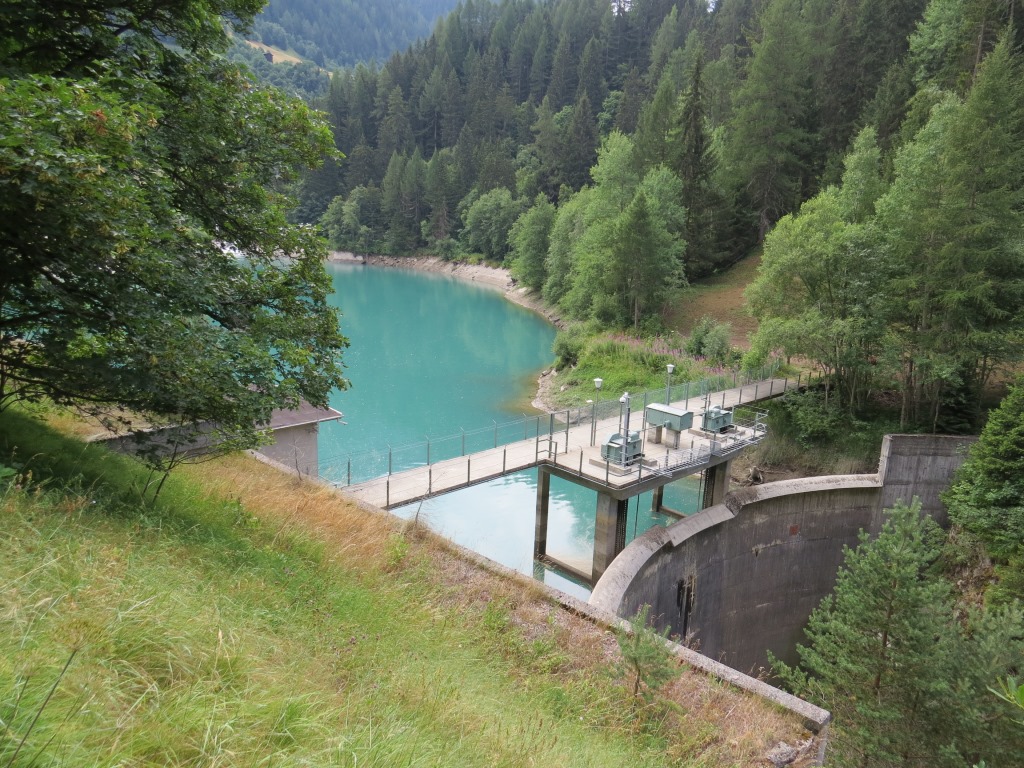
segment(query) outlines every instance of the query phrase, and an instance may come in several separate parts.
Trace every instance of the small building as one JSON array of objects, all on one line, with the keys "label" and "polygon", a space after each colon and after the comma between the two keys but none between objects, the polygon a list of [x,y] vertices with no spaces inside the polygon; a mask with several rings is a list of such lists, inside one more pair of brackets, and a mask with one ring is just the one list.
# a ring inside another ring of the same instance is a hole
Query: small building
[{"label": "small building", "polygon": [[297,409],[292,410],[280,409],[273,412],[268,426],[274,437],[274,442],[257,449],[260,454],[274,461],[293,469],[300,474],[314,477],[318,477],[318,439],[319,423],[341,419],[344,414],[331,408],[318,408],[303,400]]}]

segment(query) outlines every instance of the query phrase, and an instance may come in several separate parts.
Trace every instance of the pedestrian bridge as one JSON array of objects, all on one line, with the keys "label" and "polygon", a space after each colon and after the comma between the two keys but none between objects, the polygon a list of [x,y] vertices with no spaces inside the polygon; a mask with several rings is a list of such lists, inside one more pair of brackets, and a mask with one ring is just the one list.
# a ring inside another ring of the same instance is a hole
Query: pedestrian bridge
[{"label": "pedestrian bridge", "polygon": [[[717,503],[727,490],[730,460],[745,448],[759,442],[766,434],[764,414],[749,406],[810,383],[805,378],[769,377],[741,380],[737,377],[690,383],[631,396],[626,403],[612,399],[541,416],[537,416],[409,446],[355,455],[331,462],[330,478],[350,495],[375,506],[389,509],[454,491],[527,469],[538,467],[538,490],[535,556],[549,560],[546,551],[548,494],[551,474],[597,491],[598,502],[594,565],[589,574],[554,561],[553,563],[593,584],[624,545],[627,500],[647,491],[655,491],[654,507],[660,511],[663,488],[671,482],[704,471],[705,475],[703,507]],[[704,411],[716,407],[733,411],[733,428],[720,434],[693,428],[677,432],[643,423],[646,405],[667,402],[673,408],[694,413],[694,426],[700,426]],[[601,444],[611,435],[622,431],[628,418],[631,431],[640,432],[642,458],[624,466],[601,458]]]}]

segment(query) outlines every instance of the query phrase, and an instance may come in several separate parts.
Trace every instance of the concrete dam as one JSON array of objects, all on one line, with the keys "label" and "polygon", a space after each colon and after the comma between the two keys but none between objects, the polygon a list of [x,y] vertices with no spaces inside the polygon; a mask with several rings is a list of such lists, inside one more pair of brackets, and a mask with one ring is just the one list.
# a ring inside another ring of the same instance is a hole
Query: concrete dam
[{"label": "concrete dam", "polygon": [[939,498],[966,457],[966,449],[976,438],[927,435],[891,435],[884,437],[877,474],[814,477],[747,487],[728,493],[722,502],[664,528],[654,528],[632,542],[615,558],[596,585],[589,603],[627,618],[648,603],[657,626],[680,636],[682,642],[734,669],[756,675],[768,666],[767,651],[790,664],[797,660],[795,646],[804,640],[803,629],[812,611],[832,589],[845,546],[856,547],[860,529],[876,535],[884,522],[883,511],[902,499],[909,503],[915,496],[921,499],[923,512],[945,526],[947,513]]}]

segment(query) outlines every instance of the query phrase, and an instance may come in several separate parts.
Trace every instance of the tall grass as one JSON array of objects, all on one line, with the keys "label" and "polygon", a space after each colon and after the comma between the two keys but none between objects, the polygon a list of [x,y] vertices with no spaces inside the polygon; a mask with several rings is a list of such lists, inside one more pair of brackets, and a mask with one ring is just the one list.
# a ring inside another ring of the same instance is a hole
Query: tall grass
[{"label": "tall grass", "polygon": [[595,396],[593,378],[603,379],[602,393],[617,396],[625,391],[637,392],[666,386],[666,367],[670,362],[676,366],[672,378],[673,386],[687,381],[695,381],[720,372],[718,368],[687,355],[685,351],[662,339],[642,340],[619,334],[609,335],[605,334],[588,339],[582,346],[575,366],[561,371],[557,382],[567,390],[557,396],[558,403],[565,405],[575,405]]},{"label": "tall grass", "polygon": [[[0,766],[266,766],[713,765],[748,762],[799,727],[758,701],[686,672],[681,698],[695,703],[670,721],[639,723],[629,719],[623,687],[608,674],[608,636],[553,609],[539,594],[493,577],[483,577],[428,536],[401,534],[388,519],[351,506],[327,490],[299,482],[238,457],[173,476],[155,506],[143,508],[137,497],[146,472],[127,459],[69,440],[20,415],[0,415],[0,463],[16,468],[17,476],[0,480]],[[705,717],[697,700],[705,695],[752,712],[744,723]]]}]

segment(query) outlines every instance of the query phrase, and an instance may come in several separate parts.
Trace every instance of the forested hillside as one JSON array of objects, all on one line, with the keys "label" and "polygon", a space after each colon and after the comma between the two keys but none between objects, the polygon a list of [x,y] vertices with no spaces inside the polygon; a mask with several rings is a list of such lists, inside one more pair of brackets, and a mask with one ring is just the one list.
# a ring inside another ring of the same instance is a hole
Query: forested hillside
[{"label": "forested hillside", "polygon": [[[335,248],[392,254],[423,250],[448,257],[478,254],[510,265],[517,277],[571,317],[612,325],[656,329],[663,303],[682,282],[722,268],[768,237],[765,271],[751,300],[766,326],[757,350],[803,354],[832,374],[852,409],[875,387],[902,385],[904,420],[939,428],[941,404],[982,386],[994,367],[1018,354],[1022,295],[1020,243],[1022,171],[1021,43],[1024,39],[1022,0],[655,0],[467,1],[441,21],[431,37],[390,58],[380,70],[363,64],[336,74],[322,103],[346,159],[305,179],[297,219],[321,222]],[[773,226],[810,199],[815,203],[771,236]]]},{"label": "forested hillside", "polygon": [[255,21],[253,28],[256,39],[274,47],[291,50],[321,66],[349,66],[361,61],[382,60],[429,34],[436,19],[454,7],[456,0],[271,0]]},{"label": "forested hillside", "polygon": [[[919,128],[939,88],[962,95],[970,86],[974,70],[1010,22],[1018,39],[1024,14],[1005,0],[936,0],[925,15],[926,1],[723,0],[710,9],[702,0],[641,0],[627,4],[595,0],[468,2],[442,21],[429,39],[389,59],[380,70],[361,65],[336,76],[324,105],[334,124],[336,141],[348,158],[340,169],[330,166],[306,184],[300,218],[314,220],[339,196],[326,222],[337,247],[400,253],[422,247],[449,254],[458,246],[501,260],[509,253],[509,224],[536,204],[560,204],[560,230],[572,228],[566,218],[574,210],[583,225],[585,201],[570,200],[591,178],[599,149],[629,152],[629,178],[613,183],[635,185],[660,168],[670,172],[656,186],[687,213],[659,210],[658,227],[686,250],[680,262],[689,276],[700,275],[729,260],[761,238],[780,217],[841,176],[843,158],[857,129],[872,124],[888,157]],[[524,276],[556,302],[563,298],[561,254],[551,253],[552,270],[527,269]],[[901,130],[904,116],[913,105],[912,121]],[[633,196],[612,206],[623,213]]]}]

